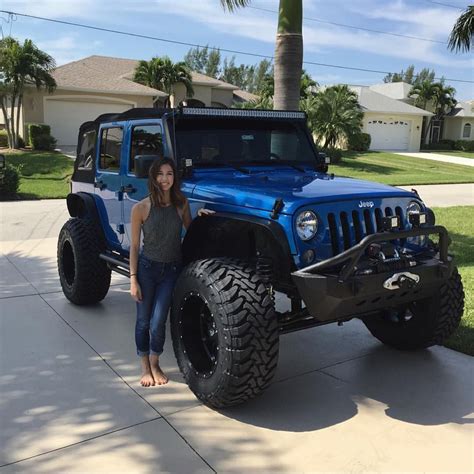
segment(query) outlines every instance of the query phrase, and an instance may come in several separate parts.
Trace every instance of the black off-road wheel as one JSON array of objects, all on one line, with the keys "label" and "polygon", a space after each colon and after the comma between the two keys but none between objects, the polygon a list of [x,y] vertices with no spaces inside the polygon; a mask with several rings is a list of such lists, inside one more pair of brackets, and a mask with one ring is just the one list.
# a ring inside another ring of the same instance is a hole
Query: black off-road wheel
[{"label": "black off-road wheel", "polygon": [[412,303],[402,308],[384,311],[378,315],[367,317],[363,321],[373,336],[385,344],[401,350],[414,350],[427,348],[431,346],[443,344],[452,334],[459,325],[464,309],[464,293],[461,278],[455,267],[450,278],[430,297]]},{"label": "black off-road wheel", "polygon": [[59,235],[57,254],[58,269],[62,288],[65,295],[73,304],[81,305],[94,304],[104,299],[110,286],[111,272],[106,263],[99,258],[99,254],[105,250],[105,241],[93,222],[87,220],[74,218],[67,221],[62,228]]},{"label": "black off-road wheel", "polygon": [[193,262],[184,269],[176,284],[171,315],[171,330],[175,355],[180,369],[189,387],[202,402],[211,407],[220,408],[240,404],[257,396],[268,387],[274,375],[278,360],[279,342],[279,331],[272,297],[252,266],[247,263],[228,259],[208,259]]}]

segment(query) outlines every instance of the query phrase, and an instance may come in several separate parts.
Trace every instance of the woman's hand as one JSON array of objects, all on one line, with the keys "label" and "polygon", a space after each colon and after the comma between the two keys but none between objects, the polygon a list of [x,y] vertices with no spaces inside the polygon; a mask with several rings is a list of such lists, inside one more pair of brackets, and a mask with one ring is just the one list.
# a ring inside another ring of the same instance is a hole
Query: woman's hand
[{"label": "woman's hand", "polygon": [[132,276],[131,279],[130,293],[132,298],[137,302],[141,302],[142,300],[142,295],[140,286],[136,278],[136,276]]},{"label": "woman's hand", "polygon": [[215,214],[215,211],[209,209],[201,208],[200,208],[197,213],[197,215],[198,217]]}]

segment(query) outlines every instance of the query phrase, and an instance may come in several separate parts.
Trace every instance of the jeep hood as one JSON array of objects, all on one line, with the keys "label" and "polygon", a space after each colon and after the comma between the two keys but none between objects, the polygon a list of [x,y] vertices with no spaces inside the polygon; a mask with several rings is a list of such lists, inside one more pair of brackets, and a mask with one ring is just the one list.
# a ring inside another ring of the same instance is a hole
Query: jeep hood
[{"label": "jeep hood", "polygon": [[219,173],[213,172],[197,172],[189,184],[194,185],[192,197],[200,200],[235,206],[271,211],[276,199],[283,199],[284,206],[281,212],[285,214],[293,214],[299,207],[310,204],[349,200],[369,200],[378,198],[397,197],[418,198],[413,193],[394,187],[373,182],[341,177],[332,177],[327,174],[313,172],[285,171],[281,170],[256,172],[245,174],[231,170],[227,171],[220,170]]}]

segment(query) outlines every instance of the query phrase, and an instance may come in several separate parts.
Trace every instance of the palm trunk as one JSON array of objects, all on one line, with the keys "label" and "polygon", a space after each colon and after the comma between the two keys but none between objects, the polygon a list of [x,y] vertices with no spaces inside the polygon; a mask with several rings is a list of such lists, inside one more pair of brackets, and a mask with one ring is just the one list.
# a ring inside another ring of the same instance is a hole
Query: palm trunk
[{"label": "palm trunk", "polygon": [[275,82],[274,101],[274,109],[279,110],[299,110],[300,88],[303,54],[302,19],[302,0],[280,0],[278,29],[276,41],[275,56],[274,78]]},{"label": "palm trunk", "polygon": [[17,137],[15,125],[15,115],[14,111],[16,100],[16,94],[12,92],[10,108],[11,126],[10,124],[11,129],[12,141],[10,145],[11,148],[16,148],[17,146]]},{"label": "palm trunk", "polygon": [[7,104],[6,97],[2,97],[1,103],[1,107],[4,118],[5,127],[6,129],[8,142],[8,146],[13,149],[13,140],[10,123],[8,116],[8,108]]},{"label": "palm trunk", "polygon": [[20,148],[19,144],[20,132],[20,117],[21,113],[22,101],[23,95],[19,93],[18,100],[17,109],[16,124],[17,138],[16,142],[17,148]]}]

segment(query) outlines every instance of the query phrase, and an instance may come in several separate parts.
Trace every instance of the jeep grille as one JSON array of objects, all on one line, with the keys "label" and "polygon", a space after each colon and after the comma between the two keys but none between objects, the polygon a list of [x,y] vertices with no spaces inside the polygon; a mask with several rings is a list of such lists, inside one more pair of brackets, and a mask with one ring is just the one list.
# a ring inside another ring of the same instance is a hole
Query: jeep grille
[{"label": "jeep grille", "polygon": [[[406,224],[404,220],[403,212],[401,207],[397,206],[394,211],[391,207],[381,208],[376,207],[358,210],[354,210],[351,212],[329,213],[327,216],[328,223],[333,255],[336,255],[360,242],[365,236],[381,231],[381,218],[396,215],[400,218],[400,229],[403,230]],[[403,238],[399,243],[403,245],[405,240]]]}]

